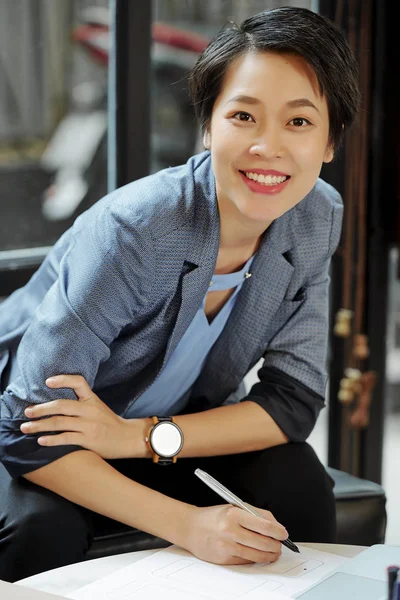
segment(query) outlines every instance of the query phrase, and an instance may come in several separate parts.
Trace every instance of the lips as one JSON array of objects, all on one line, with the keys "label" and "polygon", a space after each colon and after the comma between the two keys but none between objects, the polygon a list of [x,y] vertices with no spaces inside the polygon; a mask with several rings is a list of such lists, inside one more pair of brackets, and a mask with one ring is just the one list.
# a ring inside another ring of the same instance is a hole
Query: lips
[{"label": "lips", "polygon": [[[289,175],[277,171],[269,170],[254,169],[245,172],[250,174],[254,174],[254,178],[249,178],[243,171],[239,171],[241,177],[244,182],[250,191],[261,194],[272,195],[279,194],[288,184],[291,178]],[[279,182],[275,181],[271,181],[271,178],[282,178],[286,177],[285,181]],[[262,181],[260,182],[256,180],[256,175],[262,175]],[[266,179],[269,183],[265,182]]]}]

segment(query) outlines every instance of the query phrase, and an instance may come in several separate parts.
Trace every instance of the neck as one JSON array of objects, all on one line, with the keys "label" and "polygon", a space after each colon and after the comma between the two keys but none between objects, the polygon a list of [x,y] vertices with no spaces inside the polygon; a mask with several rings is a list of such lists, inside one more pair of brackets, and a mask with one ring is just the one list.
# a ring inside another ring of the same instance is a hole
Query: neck
[{"label": "neck", "polygon": [[234,272],[242,268],[249,258],[257,252],[260,246],[263,234],[267,227],[254,227],[254,223],[245,225],[233,215],[220,210],[220,240],[219,249],[215,272],[221,274]]},{"label": "neck", "polygon": [[261,241],[262,236],[268,228],[270,224],[262,223],[253,220],[247,219],[234,207],[226,206],[224,202],[218,202],[220,217],[220,248],[236,250],[240,249],[247,250],[252,248],[256,251]]}]

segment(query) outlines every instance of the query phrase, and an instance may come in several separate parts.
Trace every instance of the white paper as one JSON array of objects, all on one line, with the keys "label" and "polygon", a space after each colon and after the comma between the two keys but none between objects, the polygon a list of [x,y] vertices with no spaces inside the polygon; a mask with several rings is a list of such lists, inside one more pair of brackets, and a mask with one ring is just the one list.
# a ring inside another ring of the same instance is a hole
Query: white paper
[{"label": "white paper", "polygon": [[307,589],[348,559],[340,556],[302,547],[301,554],[295,554],[284,547],[282,555],[276,563],[256,564],[233,566],[219,566],[199,560],[185,550],[175,546],[171,546],[107,576],[72,593],[69,597],[75,600],[167,600],[236,600],[282,600]]},{"label": "white paper", "polygon": [[54,595],[39,591],[30,589],[30,588],[17,584],[11,584],[0,580],[0,598],[6,600],[62,600],[65,596]]}]

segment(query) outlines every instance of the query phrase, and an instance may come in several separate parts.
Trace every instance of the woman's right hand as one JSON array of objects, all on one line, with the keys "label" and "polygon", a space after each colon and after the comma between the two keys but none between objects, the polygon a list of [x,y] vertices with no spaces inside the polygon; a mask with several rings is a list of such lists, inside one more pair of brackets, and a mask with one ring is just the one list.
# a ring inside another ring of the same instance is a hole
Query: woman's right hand
[{"label": "woman's right hand", "polygon": [[225,504],[211,507],[195,507],[190,512],[187,534],[187,540],[184,547],[200,559],[216,564],[237,564],[271,562],[276,561],[281,554],[281,544],[279,540],[284,540],[288,538],[288,534],[285,528],[277,522],[273,515],[269,511],[257,509],[265,518],[256,517],[242,509]]}]

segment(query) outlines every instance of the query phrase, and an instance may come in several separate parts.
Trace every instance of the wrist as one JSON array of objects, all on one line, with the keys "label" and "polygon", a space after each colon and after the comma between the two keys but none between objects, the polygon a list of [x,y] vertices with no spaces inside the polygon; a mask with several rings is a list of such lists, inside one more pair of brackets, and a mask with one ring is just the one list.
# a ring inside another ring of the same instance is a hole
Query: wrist
[{"label": "wrist", "polygon": [[151,458],[151,453],[147,445],[145,440],[152,423],[151,418],[129,419],[125,419],[121,417],[122,431],[122,444],[125,450],[124,457],[129,458]]},{"label": "wrist", "polygon": [[173,543],[180,547],[190,551],[190,543],[193,535],[194,519],[198,509],[196,506],[180,502],[179,509],[175,523],[171,523],[172,527],[171,533],[168,539]]}]

